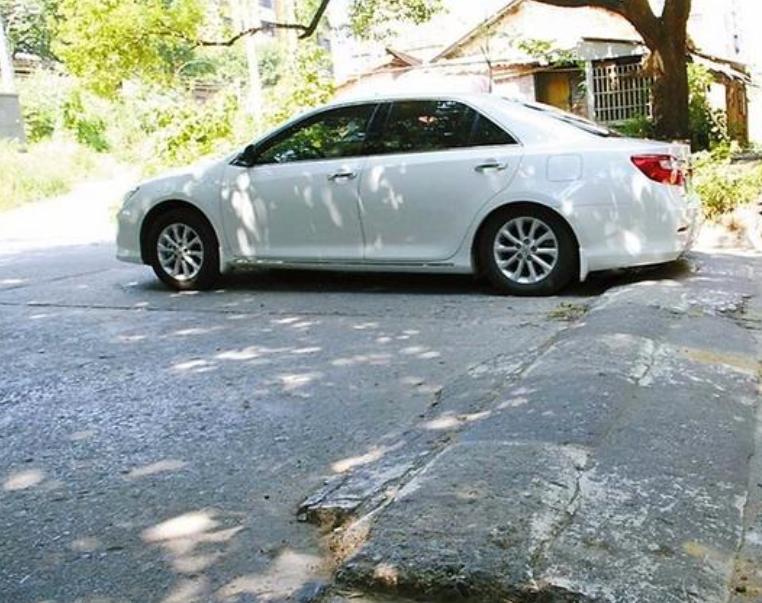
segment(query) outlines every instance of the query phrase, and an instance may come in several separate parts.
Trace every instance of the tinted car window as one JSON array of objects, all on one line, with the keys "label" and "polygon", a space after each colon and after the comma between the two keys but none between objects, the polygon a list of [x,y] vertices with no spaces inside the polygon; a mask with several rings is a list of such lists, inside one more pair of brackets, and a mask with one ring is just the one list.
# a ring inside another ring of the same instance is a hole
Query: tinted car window
[{"label": "tinted car window", "polygon": [[379,152],[387,153],[424,152],[464,146],[469,137],[473,116],[465,105],[451,101],[401,101],[392,104],[385,127],[379,141]]},{"label": "tinted car window", "polygon": [[267,142],[257,155],[256,164],[285,163],[301,161],[329,159],[359,156],[363,154],[367,133],[367,127],[375,105],[357,105],[329,110],[309,119],[278,135],[272,140]]},{"label": "tinted car window", "polygon": [[433,101],[400,101],[392,104],[384,128],[372,146],[375,153],[401,153],[434,151],[466,147],[516,143],[514,139],[495,124],[463,103],[445,100]]},{"label": "tinted car window", "polygon": [[517,144],[517,142],[513,137],[500,127],[489,119],[482,115],[478,115],[472,134],[471,146],[488,146],[510,144]]}]

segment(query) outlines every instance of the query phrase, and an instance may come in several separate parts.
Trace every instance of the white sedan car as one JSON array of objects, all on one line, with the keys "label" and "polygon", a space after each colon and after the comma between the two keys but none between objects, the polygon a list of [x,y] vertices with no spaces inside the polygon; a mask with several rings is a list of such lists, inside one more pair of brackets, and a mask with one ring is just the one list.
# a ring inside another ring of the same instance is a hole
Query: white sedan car
[{"label": "white sedan car", "polygon": [[552,295],[574,280],[584,280],[591,271],[661,263],[677,259],[690,248],[698,226],[698,201],[690,192],[687,164],[689,149],[684,145],[622,138],[596,124],[546,106],[486,94],[374,97],[330,105],[300,116],[230,156],[146,182],[129,193],[119,214],[118,259],[151,265],[159,278],[175,290],[202,289],[212,287],[221,273],[248,266],[375,271],[469,273],[484,274],[499,292],[522,295]]}]

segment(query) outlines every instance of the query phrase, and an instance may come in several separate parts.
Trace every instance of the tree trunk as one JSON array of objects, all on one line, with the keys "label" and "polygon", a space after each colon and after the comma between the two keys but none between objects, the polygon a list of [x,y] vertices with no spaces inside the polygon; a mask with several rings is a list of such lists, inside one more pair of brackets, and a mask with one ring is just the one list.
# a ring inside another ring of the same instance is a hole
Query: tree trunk
[{"label": "tree trunk", "polygon": [[656,133],[662,138],[667,139],[686,140],[690,139],[690,131],[689,116],[687,108],[689,103],[689,92],[687,72],[687,58],[685,41],[678,35],[672,35],[668,32],[651,48],[652,56],[650,61],[654,78],[653,93],[653,115]]}]

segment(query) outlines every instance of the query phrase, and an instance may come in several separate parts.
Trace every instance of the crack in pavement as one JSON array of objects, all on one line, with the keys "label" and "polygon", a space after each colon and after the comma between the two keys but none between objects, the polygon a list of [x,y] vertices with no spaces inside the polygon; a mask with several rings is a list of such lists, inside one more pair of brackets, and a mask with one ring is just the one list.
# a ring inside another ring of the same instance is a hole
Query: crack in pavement
[{"label": "crack in pavement", "polygon": [[[150,306],[130,306],[106,304],[86,304],[30,301],[22,302],[13,302],[0,300],[0,306],[23,308],[41,308],[98,310],[136,312],[152,312],[214,314],[240,316],[292,316],[315,317],[361,318],[378,317],[379,312],[352,312],[303,310],[299,309],[289,310],[241,310],[226,308],[174,308]],[[452,320],[452,316],[448,315],[441,316],[429,314],[423,316],[411,314],[396,314],[400,316],[425,320]],[[524,321],[515,327],[522,327],[537,326],[544,320]],[[538,316],[533,312],[519,313],[513,312],[510,316]],[[475,318],[468,321],[475,324],[482,324],[491,321]],[[392,316],[390,312],[383,316]]]},{"label": "crack in pavement", "polygon": [[[395,495],[436,460],[441,452],[451,446],[454,439],[463,429],[488,417],[500,395],[514,383],[520,381],[555,345],[570,330],[585,318],[583,314],[565,325],[539,345],[527,352],[495,355],[469,368],[449,381],[435,393],[429,406],[430,414],[414,427],[398,435],[386,436],[395,442],[387,448],[393,453],[384,455],[376,461],[332,479],[322,488],[307,498],[299,507],[297,515],[300,520],[313,523],[324,529],[334,528],[355,518],[374,513],[393,500]],[[434,441],[427,440],[431,432],[428,428],[438,420],[432,416],[434,408],[438,412],[441,425],[445,426]],[[473,382],[486,378],[486,384],[481,389]],[[454,412],[446,406],[454,403]],[[474,396],[475,387],[479,394]]]}]

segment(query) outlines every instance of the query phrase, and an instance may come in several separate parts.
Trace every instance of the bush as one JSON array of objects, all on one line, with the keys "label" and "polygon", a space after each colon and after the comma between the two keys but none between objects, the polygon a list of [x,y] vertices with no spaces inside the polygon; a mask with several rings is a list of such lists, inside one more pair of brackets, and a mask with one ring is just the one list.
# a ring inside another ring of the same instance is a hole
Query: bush
[{"label": "bush", "polygon": [[75,80],[60,74],[47,70],[39,70],[29,78],[20,81],[19,90],[27,138],[32,144],[53,137],[56,132],[67,131],[72,134],[76,141],[101,153],[109,148],[106,136],[107,124],[109,120],[109,104],[82,89]]},{"label": "bush", "polygon": [[720,147],[717,153],[702,153],[695,156],[693,183],[696,191],[702,199],[705,216],[709,219],[714,219],[733,210],[738,207],[756,201],[762,194],[762,164],[743,164],[735,165],[731,164],[726,147]]},{"label": "bush", "polygon": [[110,149],[106,136],[107,122],[105,117],[92,109],[94,98],[89,103],[83,102],[83,93],[75,88],[70,93],[63,106],[63,126],[72,133],[78,142],[98,152],[104,152]]},{"label": "bush", "polygon": [[28,142],[34,143],[51,137],[58,128],[62,127],[62,115],[63,105],[71,87],[71,80],[63,76],[47,71],[39,70],[30,77],[19,81],[19,94]]},{"label": "bush", "polygon": [[79,182],[89,178],[105,176],[108,169],[101,155],[73,141],[52,140],[32,145],[24,152],[18,145],[7,142],[0,142],[0,173],[4,174],[0,181],[0,210],[16,206],[28,202],[67,193]]}]

